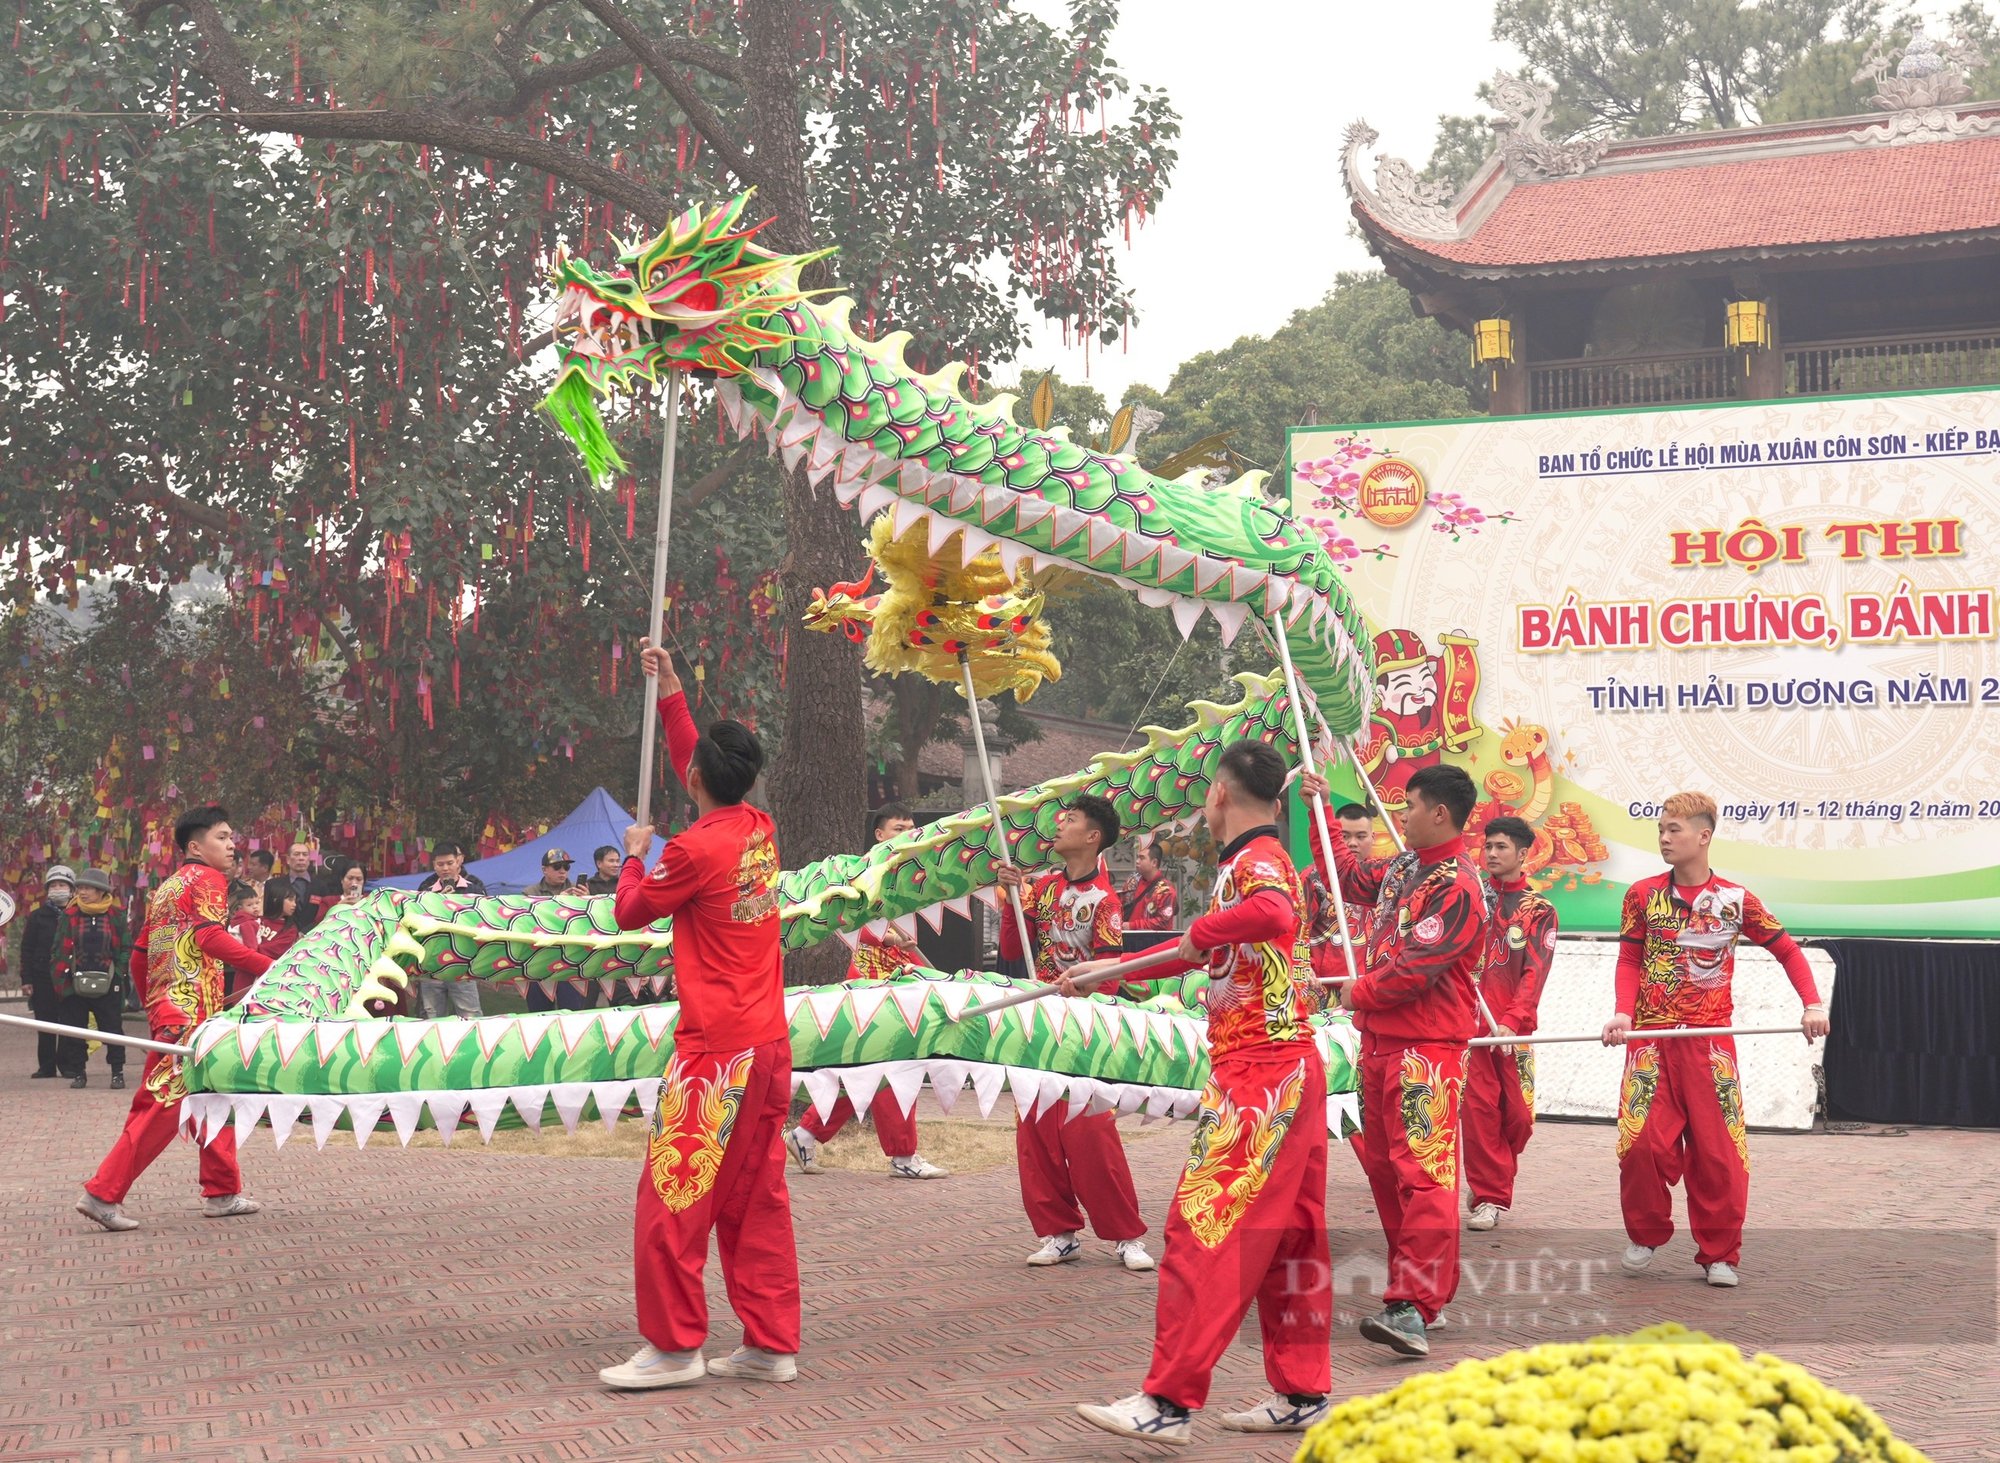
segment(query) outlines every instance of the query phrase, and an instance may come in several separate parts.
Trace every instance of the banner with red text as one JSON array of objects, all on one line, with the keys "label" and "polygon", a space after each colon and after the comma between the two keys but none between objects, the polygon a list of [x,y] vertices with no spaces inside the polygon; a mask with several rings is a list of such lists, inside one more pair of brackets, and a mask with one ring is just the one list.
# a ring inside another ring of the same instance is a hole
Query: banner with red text
[{"label": "banner with red text", "polygon": [[1466,766],[1482,793],[1474,824],[1511,811],[1536,828],[1532,878],[1559,904],[1566,932],[1615,931],[1623,888],[1658,869],[1658,803],[1681,789],[1708,791],[1722,807],[1712,860],[1720,874],[1754,889],[1800,934],[2000,937],[2000,388],[1963,391],[1646,409],[1611,413],[1293,429],[1288,450],[1294,509],[1335,555],[1376,632],[1377,708],[1358,745],[1380,801],[1393,812],[1414,769],[1442,760]]}]

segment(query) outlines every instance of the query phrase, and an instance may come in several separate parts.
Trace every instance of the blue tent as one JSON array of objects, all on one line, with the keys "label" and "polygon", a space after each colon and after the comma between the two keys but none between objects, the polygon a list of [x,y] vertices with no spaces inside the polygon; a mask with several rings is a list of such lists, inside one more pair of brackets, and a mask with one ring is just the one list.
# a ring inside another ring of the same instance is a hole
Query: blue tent
[{"label": "blue tent", "polygon": [[[594,789],[575,810],[541,837],[497,855],[467,863],[467,872],[481,880],[491,894],[519,893],[540,881],[542,853],[551,848],[561,848],[576,861],[571,876],[579,882],[593,872],[591,861],[594,849],[607,844],[622,848],[624,831],[632,822],[632,814],[600,786]],[[421,872],[369,881],[371,888],[383,887],[415,890],[426,876]],[[648,855],[648,865],[658,857],[665,842],[656,835]]]}]

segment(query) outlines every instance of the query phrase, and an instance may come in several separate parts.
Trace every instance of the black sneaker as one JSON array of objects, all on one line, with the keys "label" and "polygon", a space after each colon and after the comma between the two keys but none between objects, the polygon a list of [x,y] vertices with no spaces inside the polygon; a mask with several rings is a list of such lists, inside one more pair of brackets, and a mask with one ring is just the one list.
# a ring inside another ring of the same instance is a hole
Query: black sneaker
[{"label": "black sneaker", "polygon": [[35,1070],[30,1075],[32,1079],[44,1079],[55,1078],[61,1074],[51,1068],[46,1070]]},{"label": "black sneaker", "polygon": [[70,1084],[71,1088],[76,1089],[86,1088],[88,1084],[87,1074],[79,1074],[71,1080]]},{"label": "black sneaker", "polygon": [[1429,1347],[1424,1320],[1414,1305],[1405,1301],[1386,1305],[1383,1310],[1359,1323],[1359,1333],[1363,1338],[1389,1347],[1400,1355],[1420,1358],[1428,1356]]},{"label": "black sneaker", "polygon": [[127,1086],[122,1068],[113,1072],[109,1086],[114,1090],[122,1090]]}]

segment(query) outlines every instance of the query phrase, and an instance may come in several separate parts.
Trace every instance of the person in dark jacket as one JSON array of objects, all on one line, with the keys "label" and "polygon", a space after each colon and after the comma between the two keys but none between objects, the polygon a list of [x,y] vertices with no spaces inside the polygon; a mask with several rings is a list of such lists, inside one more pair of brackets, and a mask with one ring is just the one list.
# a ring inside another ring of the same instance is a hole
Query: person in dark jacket
[{"label": "person in dark jacket", "polygon": [[[58,1021],[60,1004],[52,978],[51,963],[65,911],[74,894],[76,875],[67,865],[51,865],[43,875],[44,902],[24,919],[21,953],[23,982],[27,992],[30,1014],[38,1020]],[[37,1066],[31,1074],[33,1078],[52,1078],[58,1075],[57,1056],[58,1036],[46,1032],[38,1034]]]},{"label": "person in dark jacket", "polygon": [[[123,1033],[123,993],[129,955],[124,911],[105,872],[86,868],[77,879],[76,895],[66,907],[64,924],[59,928],[50,970],[60,1001],[58,1020],[72,1027],[88,1028],[94,1016],[97,1029],[116,1036]],[[57,1044],[56,1063],[59,1073],[70,1078],[73,1089],[87,1087],[88,1040],[80,1037],[60,1037]],[[123,1089],[126,1050],[122,1043],[102,1042],[113,1089]]]},{"label": "person in dark jacket", "polygon": [[615,845],[605,845],[597,848],[593,856],[594,873],[583,881],[583,886],[591,895],[610,895],[616,893],[622,861],[622,851]]}]

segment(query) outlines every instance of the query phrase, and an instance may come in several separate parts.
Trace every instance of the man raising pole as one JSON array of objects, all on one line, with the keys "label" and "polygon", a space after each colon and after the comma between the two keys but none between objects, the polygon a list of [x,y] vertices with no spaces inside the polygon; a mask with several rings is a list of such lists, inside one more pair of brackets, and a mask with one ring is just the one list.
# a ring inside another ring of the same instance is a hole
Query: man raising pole
[{"label": "man raising pole", "polygon": [[1631,884],[1623,902],[1616,1013],[1604,1026],[1603,1043],[1627,1047],[1619,1110],[1620,1197],[1629,1243],[1621,1262],[1629,1273],[1643,1272],[1673,1233],[1670,1186],[1684,1173],[1690,1227],[1697,1243],[1696,1258],[1711,1286],[1736,1287],[1748,1190],[1748,1146],[1734,1038],[1727,1035],[1649,1041],[1649,1029],[1730,1025],[1735,946],[1744,937],[1776,957],[1805,1006],[1800,1029],[1808,1041],[1826,1036],[1830,1024],[1804,953],[1755,895],[1714,875],[1708,858],[1717,818],[1716,802],[1703,792],[1681,792],[1666,798],[1659,821],[1659,847],[1667,872]]},{"label": "man raising pole", "polygon": [[[771,817],[744,801],[765,762],[763,749],[748,727],[722,720],[698,735],[669,655],[642,640],[642,668],[658,680],[669,758],[701,816],[667,844],[650,873],[642,862],[655,833],[647,821],[629,827],[613,911],[620,930],[642,930],[671,915],[676,987],[682,1004],[673,1058],[664,1079],[636,1204],[634,1250],[638,1328],[646,1344],[626,1362],[600,1371],[600,1381],[615,1389],[645,1389],[685,1385],[708,1375],[777,1382],[794,1381],[801,1338],[800,1290],[782,1137],[791,1089],[791,1046],[784,1007],[777,884],[780,866]],[[725,1284],[745,1341],[728,1359],[704,1360],[708,1320],[703,1274],[711,1229],[718,1233]]]},{"label": "man raising pole", "polygon": [[[1361,1335],[1409,1357],[1428,1355],[1427,1329],[1454,1295],[1459,1273],[1459,1124],[1468,1043],[1476,1033],[1477,981],[1484,957],[1489,893],[1464,845],[1463,829],[1478,796],[1463,768],[1434,764],[1411,775],[1402,832],[1409,851],[1390,860],[1360,859],[1343,843],[1334,844],[1335,875],[1348,897],[1372,903],[1363,974],[1341,996],[1361,1027],[1362,1160],[1388,1243],[1390,1270],[1382,1311],[1360,1322]],[[1324,797],[1327,785],[1317,774],[1307,774],[1302,785],[1307,795]]]}]

